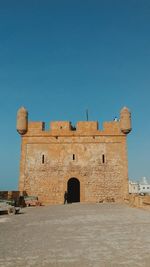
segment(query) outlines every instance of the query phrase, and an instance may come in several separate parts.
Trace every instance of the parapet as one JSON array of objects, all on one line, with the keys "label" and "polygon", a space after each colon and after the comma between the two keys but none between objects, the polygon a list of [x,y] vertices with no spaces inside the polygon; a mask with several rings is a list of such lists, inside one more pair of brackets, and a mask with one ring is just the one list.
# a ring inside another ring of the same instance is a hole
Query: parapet
[{"label": "parapet", "polygon": [[103,129],[104,133],[109,134],[109,133],[114,134],[120,134],[120,122],[118,121],[112,121],[110,122],[104,122],[103,125]]},{"label": "parapet", "polygon": [[50,136],[68,136],[75,135],[73,136],[84,135],[82,136],[89,135],[124,135],[128,134],[131,130],[131,114],[129,110],[126,107],[121,110],[120,116],[120,120],[115,120],[108,122],[104,122],[103,125],[103,130],[99,130],[98,123],[97,121],[78,121],[76,127],[73,127],[69,121],[52,121],[50,124],[50,128],[49,130],[45,130],[45,123],[43,122],[28,122],[28,113],[26,109],[24,108],[19,109],[17,116],[17,131],[22,135],[29,136],[27,135]]},{"label": "parapet", "polygon": [[97,131],[98,129],[98,122],[96,121],[79,121],[81,122],[77,122],[77,131],[86,131],[84,132],[89,131],[87,132],[92,131]]},{"label": "parapet", "polygon": [[31,134],[29,133],[34,134],[40,133],[44,130],[45,124],[44,122],[29,122],[28,125],[28,133]]},{"label": "parapet", "polygon": [[71,130],[71,122],[67,121],[54,121],[50,123],[50,129],[53,130]]}]

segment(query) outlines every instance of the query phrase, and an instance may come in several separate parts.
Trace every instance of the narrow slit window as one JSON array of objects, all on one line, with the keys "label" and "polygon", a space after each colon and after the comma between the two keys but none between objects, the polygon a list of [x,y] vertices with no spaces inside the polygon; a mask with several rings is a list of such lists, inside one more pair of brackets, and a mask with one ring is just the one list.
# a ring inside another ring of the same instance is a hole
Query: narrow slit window
[{"label": "narrow slit window", "polygon": [[73,154],[73,160],[75,160],[75,154]]},{"label": "narrow slit window", "polygon": [[43,154],[42,157],[42,164],[44,164],[45,158]]},{"label": "narrow slit window", "polygon": [[105,161],[105,155],[103,153],[102,158],[102,162],[104,165]]}]

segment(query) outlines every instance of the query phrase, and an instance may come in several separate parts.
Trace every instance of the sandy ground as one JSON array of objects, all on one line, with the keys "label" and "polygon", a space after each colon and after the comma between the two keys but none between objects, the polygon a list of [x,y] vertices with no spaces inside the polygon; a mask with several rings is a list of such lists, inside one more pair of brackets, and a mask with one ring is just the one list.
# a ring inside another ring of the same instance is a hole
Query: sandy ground
[{"label": "sandy ground", "polygon": [[57,205],[45,207],[29,208],[22,209],[22,214],[12,216],[4,215],[0,215],[0,266],[3,267],[90,267],[116,267],[120,266],[129,267],[150,267],[150,211],[139,209],[129,207],[125,205],[111,204],[79,204]]}]

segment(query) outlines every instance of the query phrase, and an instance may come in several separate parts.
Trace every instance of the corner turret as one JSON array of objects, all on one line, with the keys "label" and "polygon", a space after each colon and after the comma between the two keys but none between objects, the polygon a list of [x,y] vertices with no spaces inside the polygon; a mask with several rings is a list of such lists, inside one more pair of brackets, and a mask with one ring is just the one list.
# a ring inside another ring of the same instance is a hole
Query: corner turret
[{"label": "corner turret", "polygon": [[19,134],[22,135],[23,135],[27,132],[28,128],[28,111],[23,107],[22,107],[18,110],[17,115],[17,127],[16,127]]},{"label": "corner turret", "polygon": [[121,130],[124,134],[128,134],[132,129],[131,124],[131,113],[127,107],[125,107],[121,110],[120,115],[120,126]]}]

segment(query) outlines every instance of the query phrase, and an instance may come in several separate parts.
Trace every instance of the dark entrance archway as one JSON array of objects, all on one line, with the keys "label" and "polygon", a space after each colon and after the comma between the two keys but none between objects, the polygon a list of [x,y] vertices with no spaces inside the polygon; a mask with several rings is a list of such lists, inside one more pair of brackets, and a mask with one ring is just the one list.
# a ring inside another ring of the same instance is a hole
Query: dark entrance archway
[{"label": "dark entrance archway", "polygon": [[68,181],[67,185],[68,193],[68,203],[79,202],[80,202],[80,183],[78,179],[76,178],[70,178]]}]

